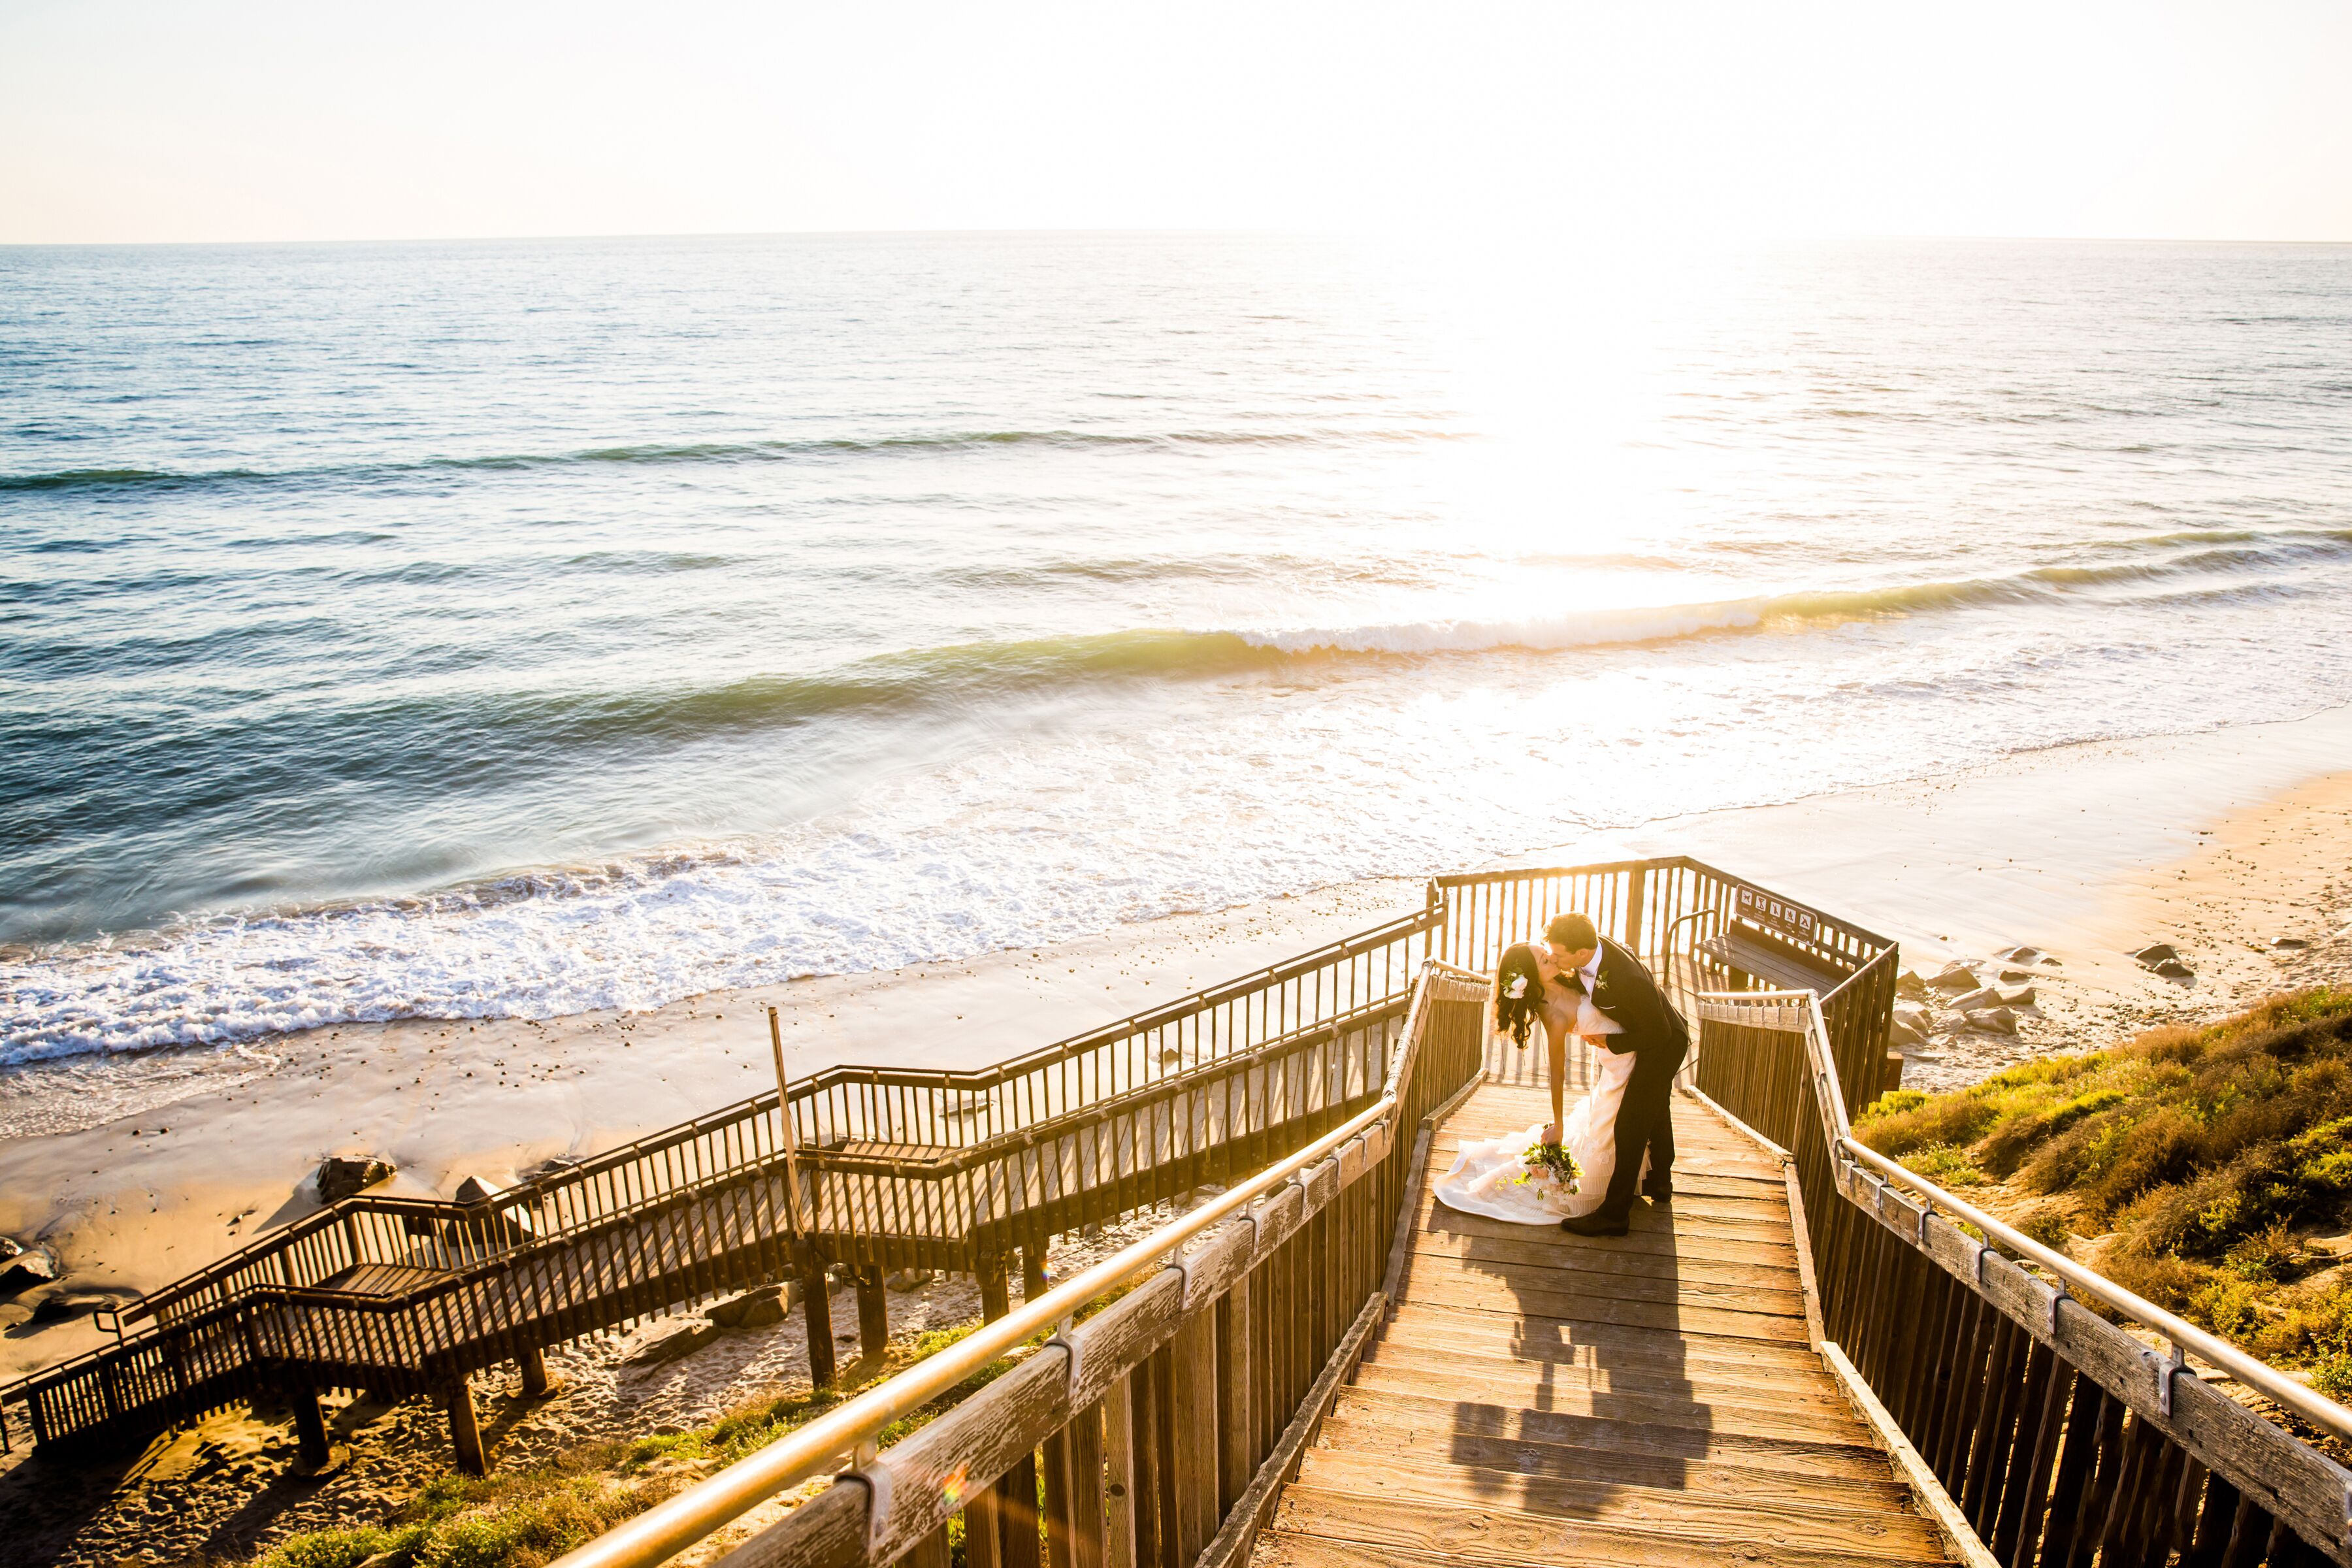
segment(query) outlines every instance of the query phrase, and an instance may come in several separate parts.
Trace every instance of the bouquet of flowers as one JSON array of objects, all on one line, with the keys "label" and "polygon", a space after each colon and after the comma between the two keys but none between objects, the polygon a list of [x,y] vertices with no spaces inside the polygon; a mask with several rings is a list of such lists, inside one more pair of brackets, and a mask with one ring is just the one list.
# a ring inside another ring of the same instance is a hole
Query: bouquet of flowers
[{"label": "bouquet of flowers", "polygon": [[1574,1195],[1579,1190],[1580,1167],[1572,1155],[1563,1145],[1539,1142],[1531,1145],[1522,1155],[1522,1162],[1528,1168],[1528,1174],[1520,1179],[1524,1182],[1533,1180],[1538,1173],[1548,1173],[1562,1192]]}]

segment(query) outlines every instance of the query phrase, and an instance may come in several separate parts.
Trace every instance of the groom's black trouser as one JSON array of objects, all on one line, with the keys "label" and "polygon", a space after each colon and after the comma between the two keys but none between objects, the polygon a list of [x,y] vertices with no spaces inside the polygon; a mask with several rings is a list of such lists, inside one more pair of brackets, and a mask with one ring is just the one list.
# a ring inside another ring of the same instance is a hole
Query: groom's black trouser
[{"label": "groom's black trouser", "polygon": [[1628,1216],[1640,1183],[1644,1152],[1650,1157],[1652,1181],[1667,1181],[1675,1155],[1671,1117],[1672,1083],[1687,1054],[1687,1047],[1679,1045],[1640,1049],[1620,1103],[1615,1136],[1615,1164],[1598,1215],[1617,1220]]}]

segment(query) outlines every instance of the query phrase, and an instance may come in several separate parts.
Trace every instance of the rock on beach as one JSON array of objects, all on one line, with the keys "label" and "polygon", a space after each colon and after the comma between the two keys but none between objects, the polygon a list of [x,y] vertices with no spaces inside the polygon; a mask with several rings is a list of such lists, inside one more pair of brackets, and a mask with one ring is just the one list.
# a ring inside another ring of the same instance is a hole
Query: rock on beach
[{"label": "rock on beach", "polygon": [[320,1199],[323,1204],[332,1204],[388,1179],[395,1173],[395,1166],[389,1161],[374,1155],[325,1157],[318,1166],[315,1178]]},{"label": "rock on beach", "polygon": [[1964,992],[1979,989],[1979,979],[1970,966],[1957,961],[1949,963],[1927,984],[1933,989],[1947,992]]},{"label": "rock on beach", "polygon": [[783,1286],[772,1284],[755,1288],[706,1307],[703,1316],[711,1323],[724,1329],[746,1329],[768,1326],[782,1321],[787,1314]]},{"label": "rock on beach", "polygon": [[61,1272],[58,1258],[46,1245],[25,1248],[10,1240],[6,1245],[10,1250],[0,1257],[0,1292],[14,1292],[56,1281]]}]

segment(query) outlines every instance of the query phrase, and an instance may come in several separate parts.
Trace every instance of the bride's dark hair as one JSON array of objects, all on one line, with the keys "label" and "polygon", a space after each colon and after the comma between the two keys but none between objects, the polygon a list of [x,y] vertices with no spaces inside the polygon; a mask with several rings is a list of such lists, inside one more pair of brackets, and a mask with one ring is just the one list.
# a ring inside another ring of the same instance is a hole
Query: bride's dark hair
[{"label": "bride's dark hair", "polygon": [[[1494,1022],[1496,1031],[1510,1037],[1517,1046],[1527,1047],[1533,1023],[1542,1009],[1546,991],[1534,947],[1522,942],[1507,949],[1498,963],[1493,994]],[[1525,986],[1514,986],[1522,978]]]}]

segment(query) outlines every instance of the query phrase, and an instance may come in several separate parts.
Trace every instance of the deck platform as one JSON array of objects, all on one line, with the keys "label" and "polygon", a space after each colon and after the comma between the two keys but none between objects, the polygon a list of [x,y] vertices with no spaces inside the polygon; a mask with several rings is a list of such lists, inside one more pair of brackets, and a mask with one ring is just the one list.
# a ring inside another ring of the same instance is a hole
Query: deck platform
[{"label": "deck platform", "polygon": [[1948,1561],[1942,1542],[1810,1343],[1786,1184],[1777,1158],[1692,1096],[1675,1095],[1676,1196],[1669,1205],[1637,1202],[1630,1237],[1599,1241],[1455,1213],[1430,1195],[1461,1144],[1549,1121],[1549,1099],[1523,1058],[1505,1061],[1434,1130],[1412,1231],[1412,1250],[1391,1318],[1338,1399],[1252,1555],[1257,1568],[1550,1563],[1746,1565],[1837,1568]]}]

